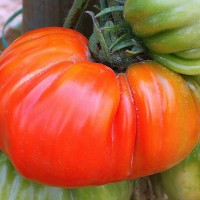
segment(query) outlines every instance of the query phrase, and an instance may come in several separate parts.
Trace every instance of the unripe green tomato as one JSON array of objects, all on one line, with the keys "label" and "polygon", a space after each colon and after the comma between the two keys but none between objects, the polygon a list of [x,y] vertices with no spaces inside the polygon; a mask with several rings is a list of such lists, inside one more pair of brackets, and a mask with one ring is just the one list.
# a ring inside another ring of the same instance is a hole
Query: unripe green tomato
[{"label": "unripe green tomato", "polygon": [[122,181],[124,182],[113,183],[96,187],[89,187],[73,189],[72,192],[73,196],[73,200],[129,200],[130,197],[132,192],[133,185],[132,181]]},{"label": "unripe green tomato", "polygon": [[164,190],[168,196],[170,200],[200,200],[200,143],[199,143],[189,156],[186,159],[176,166],[162,173],[161,174],[161,179],[163,184]]},{"label": "unripe green tomato", "polygon": [[158,62],[172,70],[182,74],[193,75],[200,75],[200,4],[200,0],[193,0],[189,1],[183,0],[166,0],[168,1],[160,0],[126,0],[124,7],[124,16],[127,21],[130,25],[132,29],[134,34],[141,38],[143,41],[145,46],[150,50],[150,54],[153,59]]},{"label": "unripe green tomato", "polygon": [[[191,57],[199,58],[200,54],[200,22],[199,24],[200,16],[200,0],[193,0],[189,1],[181,0],[169,0],[165,1],[161,0],[126,0],[125,5],[124,11],[124,15],[126,19],[130,24],[135,34],[143,38],[145,43],[148,48],[156,52],[161,53],[174,53],[179,52],[178,54],[184,57],[191,53]],[[190,50],[188,53],[184,52]]]}]

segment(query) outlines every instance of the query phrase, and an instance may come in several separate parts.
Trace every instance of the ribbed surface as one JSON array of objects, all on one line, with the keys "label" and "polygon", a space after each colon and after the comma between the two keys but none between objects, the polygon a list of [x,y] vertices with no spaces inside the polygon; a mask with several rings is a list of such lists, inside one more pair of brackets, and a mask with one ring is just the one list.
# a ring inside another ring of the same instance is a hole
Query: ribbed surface
[{"label": "ribbed surface", "polygon": [[192,149],[197,142],[199,135],[199,117],[194,100],[186,83],[180,76],[168,70],[157,63],[148,61],[134,64],[128,68],[126,72],[117,75],[108,67],[102,64],[88,61],[88,55],[87,40],[78,32],[62,28],[48,28],[34,31],[23,36],[7,49],[0,58],[0,147],[8,156],[18,171],[26,178],[53,186],[68,187],[75,187],[104,184],[117,181],[136,178],[165,170],[174,165],[186,156]]},{"label": "ribbed surface", "polygon": [[200,22],[199,24],[200,16],[200,0],[184,1],[185,0],[169,1],[157,1],[153,0],[148,2],[148,7],[146,6],[140,7],[145,4],[143,1],[127,0],[125,4],[125,17],[130,24],[135,34],[143,38],[146,46],[150,49],[158,53],[171,53],[193,49],[200,48]]}]

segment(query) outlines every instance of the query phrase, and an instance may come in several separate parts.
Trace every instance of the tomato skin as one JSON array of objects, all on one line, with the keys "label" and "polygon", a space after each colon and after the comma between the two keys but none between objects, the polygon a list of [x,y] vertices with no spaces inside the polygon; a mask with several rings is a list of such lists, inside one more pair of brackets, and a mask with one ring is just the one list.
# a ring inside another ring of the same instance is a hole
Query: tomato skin
[{"label": "tomato skin", "polygon": [[[135,145],[133,172],[133,178],[149,175],[153,170],[156,174],[159,162],[159,171],[165,170],[167,165],[171,162],[175,164],[176,160],[180,160],[187,155],[187,152],[193,147],[188,144],[188,140],[198,140],[197,133],[199,129],[199,116],[196,111],[192,96],[185,85],[185,81],[178,75],[167,70],[167,69],[160,67],[160,65],[153,62],[149,62],[147,63],[140,63],[128,68],[127,75],[131,88],[133,91],[133,97],[137,111],[137,133]],[[189,133],[191,134],[183,134],[183,131]],[[183,126],[188,123],[191,126]],[[198,119],[197,121],[193,119]]]},{"label": "tomato skin", "polygon": [[52,187],[45,185],[36,183],[23,178],[13,167],[9,159],[0,151],[0,183],[1,185],[0,190],[0,194],[1,200],[15,199],[20,200],[24,199],[45,200],[92,200],[102,200],[106,199],[113,200],[122,200],[129,199],[132,193],[133,181],[125,181],[94,187],[72,188],[74,189],[68,188]]},{"label": "tomato skin", "polygon": [[88,61],[89,53],[87,46],[87,41],[80,33],[67,29],[54,27],[39,29],[24,35],[15,42],[4,52],[0,58],[0,147],[8,156],[19,172],[27,178],[50,185],[66,187],[74,187],[92,185],[99,185],[111,182],[134,178],[155,173],[169,168],[182,160],[192,149],[198,141],[199,135],[199,117],[196,106],[186,82],[178,75],[153,62],[148,61],[130,66],[125,73],[115,74],[111,69],[104,65]]},{"label": "tomato skin", "polygon": [[195,101],[197,109],[200,115],[200,76],[184,76],[184,78],[186,81],[192,93],[192,95]]}]

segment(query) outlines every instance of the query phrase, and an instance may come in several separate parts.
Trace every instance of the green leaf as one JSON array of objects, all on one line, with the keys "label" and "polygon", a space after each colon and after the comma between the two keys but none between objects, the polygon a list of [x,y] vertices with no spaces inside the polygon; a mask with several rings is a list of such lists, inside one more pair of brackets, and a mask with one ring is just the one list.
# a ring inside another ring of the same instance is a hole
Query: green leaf
[{"label": "green leaf", "polygon": [[107,8],[106,8],[97,14],[96,17],[99,17],[106,14],[113,12],[120,11],[120,12],[124,10],[122,9],[125,7],[121,6],[112,6]]}]

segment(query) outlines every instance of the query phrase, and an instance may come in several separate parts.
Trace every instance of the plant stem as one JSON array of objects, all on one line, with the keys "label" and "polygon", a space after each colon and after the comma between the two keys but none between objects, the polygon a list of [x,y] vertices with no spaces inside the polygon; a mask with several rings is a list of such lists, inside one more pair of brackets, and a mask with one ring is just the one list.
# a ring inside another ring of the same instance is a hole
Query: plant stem
[{"label": "plant stem", "polygon": [[71,9],[70,10],[64,22],[63,27],[74,29],[75,29],[85,9],[90,1],[91,0],[74,0],[74,2]]}]

